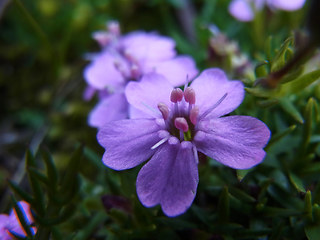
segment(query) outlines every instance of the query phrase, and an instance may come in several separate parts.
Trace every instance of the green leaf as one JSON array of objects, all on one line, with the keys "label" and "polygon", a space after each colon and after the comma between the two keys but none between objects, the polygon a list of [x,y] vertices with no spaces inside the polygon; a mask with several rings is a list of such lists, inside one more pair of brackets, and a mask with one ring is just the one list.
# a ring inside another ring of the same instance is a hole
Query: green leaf
[{"label": "green leaf", "polygon": [[44,184],[48,186],[50,185],[48,179],[45,175],[35,168],[33,167],[29,167],[28,170],[29,174],[33,175],[31,176],[33,177],[44,183]]},{"label": "green leaf", "polygon": [[41,187],[39,180],[31,173],[29,169],[31,168],[35,168],[36,166],[35,158],[34,157],[30,151],[31,150],[27,150],[26,155],[26,167],[28,174],[29,182],[30,182],[33,193],[34,202],[36,203],[38,203],[33,205],[34,209],[36,209],[40,215],[44,214],[45,208],[44,193]]},{"label": "green leaf", "polygon": [[33,200],[32,196],[23,190],[15,183],[10,180],[8,182],[10,187],[13,191],[15,193],[21,198],[27,202],[32,203],[33,201]]},{"label": "green leaf", "polygon": [[273,145],[278,142],[286,136],[288,135],[296,129],[296,125],[293,125],[279,133],[272,135],[272,136],[268,144],[265,149],[266,150],[267,150]]},{"label": "green leaf", "polygon": [[276,90],[271,90],[263,88],[257,87],[253,87],[255,88],[245,88],[245,91],[252,95],[257,97],[268,98],[273,97],[271,96],[275,95]]},{"label": "green leaf", "polygon": [[286,112],[295,119],[298,123],[303,124],[304,120],[301,114],[300,113],[292,103],[291,101],[286,98],[284,98],[280,100],[280,105],[285,112]]},{"label": "green leaf", "polygon": [[306,106],[305,113],[305,117],[306,121],[304,125],[304,129],[303,133],[302,142],[303,147],[305,150],[308,146],[309,145],[312,133],[313,112],[314,107],[316,104],[314,99],[312,98],[310,98]]},{"label": "green leaf", "polygon": [[290,172],[289,173],[289,177],[290,181],[295,188],[300,192],[301,192],[305,193],[306,191],[306,190],[301,179],[299,178],[294,174]]},{"label": "green leaf", "polygon": [[227,222],[229,218],[230,206],[229,199],[229,195],[228,188],[226,187],[224,187],[221,194],[219,198],[218,207],[218,214],[220,222]]},{"label": "green leaf", "polygon": [[293,43],[293,37],[290,37],[285,40],[285,41],[281,46],[273,60],[272,59],[271,66],[271,72],[273,72],[277,71],[282,68],[285,64],[286,63],[286,59],[285,55],[289,47],[289,45]]},{"label": "green leaf", "polygon": [[58,180],[58,172],[56,168],[53,160],[51,154],[47,151],[43,150],[42,152],[41,150],[42,155],[42,159],[43,159],[46,165],[46,167],[48,179],[51,185],[51,188],[53,188],[57,186]]},{"label": "green leaf", "polygon": [[295,94],[299,93],[307,87],[316,81],[320,78],[320,69],[318,69],[303,75],[296,79],[287,83],[281,85],[281,90],[279,93],[281,97],[282,94],[282,96],[291,94]]},{"label": "green leaf", "polygon": [[308,190],[305,196],[305,202],[304,209],[305,215],[308,220],[308,221],[312,222],[313,218],[312,213],[312,196],[310,191]]},{"label": "green leaf", "polygon": [[78,170],[79,168],[83,152],[83,147],[82,145],[78,147],[78,148],[73,154],[70,160],[68,165],[64,176],[61,182],[61,187],[58,194],[59,196],[63,196],[64,201],[70,201],[72,197],[73,198],[77,191],[79,186]]},{"label": "green leaf", "polygon": [[267,66],[269,63],[268,61],[264,61],[264,62],[258,64],[255,68],[255,72],[256,78],[260,78],[264,77],[268,75],[267,68],[266,64]]},{"label": "green leaf", "polygon": [[256,202],[256,199],[248,194],[242,190],[234,187],[229,187],[229,191],[231,195],[232,195],[238,199],[245,202],[252,203]]},{"label": "green leaf", "polygon": [[311,226],[306,226],[305,228],[305,232],[308,239],[309,240],[319,240],[320,232],[320,225],[313,225]]}]

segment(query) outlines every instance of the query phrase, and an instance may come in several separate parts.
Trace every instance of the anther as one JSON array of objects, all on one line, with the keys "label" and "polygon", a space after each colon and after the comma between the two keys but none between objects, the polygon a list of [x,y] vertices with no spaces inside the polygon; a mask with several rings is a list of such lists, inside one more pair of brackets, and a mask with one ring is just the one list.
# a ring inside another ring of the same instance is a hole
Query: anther
[{"label": "anther", "polygon": [[174,124],[176,128],[184,132],[187,132],[189,129],[188,123],[187,123],[186,119],[182,117],[179,117],[175,119]]},{"label": "anther", "polygon": [[164,120],[167,120],[169,115],[169,109],[167,105],[163,103],[159,103],[158,106],[158,108],[161,113]]},{"label": "anther", "polygon": [[184,95],[185,101],[189,103],[190,104],[195,104],[195,92],[193,88],[189,87],[187,87],[184,91]]},{"label": "anther", "polygon": [[199,109],[198,106],[194,106],[190,111],[189,117],[191,122],[195,125],[197,122],[198,117],[199,113]]},{"label": "anther", "polygon": [[180,88],[176,88],[172,90],[170,98],[171,102],[176,103],[181,101],[183,97],[183,92]]}]

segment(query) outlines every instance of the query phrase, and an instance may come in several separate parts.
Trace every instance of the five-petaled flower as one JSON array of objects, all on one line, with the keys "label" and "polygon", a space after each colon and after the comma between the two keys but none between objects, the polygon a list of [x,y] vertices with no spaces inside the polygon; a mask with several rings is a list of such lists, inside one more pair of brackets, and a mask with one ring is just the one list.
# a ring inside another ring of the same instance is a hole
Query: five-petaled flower
[{"label": "five-petaled flower", "polygon": [[306,0],[232,0],[232,1],[229,6],[229,13],[240,21],[249,21],[253,20],[255,13],[255,11],[259,11],[260,10],[265,6],[263,5],[267,5],[272,9],[278,9],[288,11],[294,11],[300,9],[304,5],[305,1]]},{"label": "five-petaled flower", "polygon": [[106,150],[103,156],[103,164],[118,171],[132,168],[151,158],[141,169],[138,175],[136,184],[138,197],[144,206],[151,207],[160,204],[164,213],[168,216],[176,216],[185,212],[190,206],[195,198],[198,182],[198,152],[201,152],[227,166],[237,169],[247,169],[259,164],[265,157],[264,147],[270,138],[270,132],[267,126],[258,119],[248,116],[223,116],[231,112],[239,106],[244,97],[244,88],[241,81],[229,81],[223,71],[218,69],[208,69],[192,82],[189,87],[185,87],[184,91],[178,88],[173,89],[172,85],[162,76],[154,73],[145,75],[140,82],[129,82],[125,93],[129,103],[137,110],[132,119],[127,119],[111,122],[100,128],[97,137],[98,141]]},{"label": "five-petaled flower", "polygon": [[[15,210],[13,209],[9,215],[5,214],[0,214],[0,239],[3,240],[11,240],[15,239],[12,233],[17,235],[18,236],[25,237],[26,235],[25,231],[21,225],[18,217]],[[23,201],[21,201],[17,204],[21,207],[20,208],[24,214],[25,219],[31,227],[32,224],[33,224],[33,217],[30,210],[30,206],[27,202]],[[36,228],[32,226],[30,229],[33,233],[33,235],[36,231]]]},{"label": "five-petaled flower", "polygon": [[88,122],[90,126],[99,128],[109,121],[127,118],[130,110],[130,109],[124,93],[126,85],[131,81],[138,81],[145,73],[156,72],[162,74],[175,86],[183,85],[186,81],[186,73],[190,79],[195,77],[198,72],[196,68],[194,60],[188,56],[176,56],[175,43],[172,39],[153,33],[148,33],[140,31],[136,31],[123,36],[120,35],[120,28],[118,22],[108,22],[108,31],[96,32],[93,36],[102,46],[102,52],[92,56],[92,61],[86,68],[84,72],[84,77],[89,86],[85,94],[85,98],[89,99],[95,91],[99,91],[100,101],[94,109],[90,113]]}]

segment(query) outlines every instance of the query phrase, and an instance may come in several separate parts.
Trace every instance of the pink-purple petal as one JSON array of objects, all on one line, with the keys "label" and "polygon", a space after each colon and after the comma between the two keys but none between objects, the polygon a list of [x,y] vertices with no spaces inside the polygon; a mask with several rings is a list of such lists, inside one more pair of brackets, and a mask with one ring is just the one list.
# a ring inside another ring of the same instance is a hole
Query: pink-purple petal
[{"label": "pink-purple petal", "polygon": [[[205,117],[209,118],[222,116],[231,112],[239,106],[243,100],[245,94],[244,89],[243,83],[240,81],[230,81],[222,70],[216,68],[212,68],[204,71],[192,82],[191,87],[195,90],[196,96],[196,105],[199,106],[199,116],[211,109],[219,100],[223,99],[221,103],[208,114]],[[224,97],[225,93],[227,95]]]},{"label": "pink-purple petal", "polygon": [[174,40],[170,38],[158,35],[154,33],[148,33],[137,31],[138,32],[133,32],[125,36],[121,40],[121,45],[125,52],[125,53],[130,55],[144,65],[144,61],[163,60],[172,58],[176,55],[176,51],[174,50],[175,44]]},{"label": "pink-purple petal", "polygon": [[153,73],[148,74],[144,75],[140,82],[131,82],[126,86],[125,93],[127,99],[130,104],[135,108],[139,110],[144,112],[150,116],[157,117],[161,117],[160,112],[157,107],[159,102],[162,102],[168,105],[170,104],[170,94],[173,88],[173,87],[166,79],[166,78],[159,74]]},{"label": "pink-purple petal", "polygon": [[305,2],[305,0],[268,0],[268,5],[271,7],[287,11],[294,11],[299,9],[302,8]]},{"label": "pink-purple petal", "polygon": [[228,9],[231,15],[240,21],[246,22],[248,21],[252,21],[254,17],[254,11],[250,5],[250,2],[249,2],[245,0],[233,0],[230,4]]},{"label": "pink-purple petal", "polygon": [[189,208],[195,198],[198,182],[198,173],[197,164],[192,149],[192,144],[189,142],[182,142],[181,145],[177,139],[164,144],[160,147],[148,163],[143,166],[139,173],[137,180],[137,193],[139,198],[143,205],[150,207],[159,204],[161,205],[163,211],[167,216],[172,217],[182,214]]},{"label": "pink-purple petal", "polygon": [[265,152],[262,148],[266,145],[270,137],[270,132],[267,126],[259,120],[255,118],[247,116],[229,116],[201,122],[198,126],[199,130],[194,138],[194,143],[199,151],[227,166],[237,169],[245,169],[250,168],[260,163],[265,156]]},{"label": "pink-purple petal", "polygon": [[161,140],[158,132],[161,128],[157,123],[155,119],[123,119],[125,120],[113,121],[103,126],[98,132],[97,137],[98,141],[106,150],[103,156],[103,162],[106,166],[116,170],[123,170],[132,168],[145,161],[152,156],[155,150],[150,149]]},{"label": "pink-purple petal", "polygon": [[101,90],[107,88],[115,92],[118,88],[122,89],[125,82],[123,75],[116,69],[115,64],[116,61],[120,62],[123,67],[127,68],[126,64],[120,57],[116,57],[108,51],[104,51],[101,53],[96,55],[92,62],[85,68],[84,73],[84,77],[88,84],[94,88]]},{"label": "pink-purple petal", "polygon": [[104,98],[99,102],[98,103],[90,113],[89,115],[88,122],[90,126],[100,128],[110,121],[118,120],[127,118],[128,114],[128,103],[125,97],[124,93],[116,93]]},{"label": "pink-purple petal", "polygon": [[151,72],[153,71],[162,75],[166,77],[169,82],[174,86],[176,87],[181,86],[185,84],[194,78],[198,73],[194,60],[191,57],[187,56],[179,56],[177,57],[169,60],[158,62],[149,62],[145,64],[144,68],[144,72]]}]

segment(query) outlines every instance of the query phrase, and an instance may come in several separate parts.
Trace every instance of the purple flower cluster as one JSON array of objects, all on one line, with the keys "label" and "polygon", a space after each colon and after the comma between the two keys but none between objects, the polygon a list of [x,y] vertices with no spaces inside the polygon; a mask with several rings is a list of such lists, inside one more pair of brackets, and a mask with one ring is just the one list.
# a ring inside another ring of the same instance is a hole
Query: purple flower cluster
[{"label": "purple flower cluster", "polygon": [[232,1],[229,6],[229,10],[230,14],[240,21],[252,21],[254,17],[256,11],[260,11],[264,6],[265,5],[272,9],[278,9],[288,11],[294,11],[300,9],[304,5],[305,1],[306,0],[232,0]]},{"label": "purple flower cluster", "polygon": [[[190,206],[195,198],[199,179],[198,172],[198,153],[200,152],[225,165],[237,169],[248,169],[260,163],[264,158],[266,153],[263,149],[270,137],[270,132],[267,126],[258,119],[248,116],[225,116],[237,108],[244,99],[244,87],[241,81],[230,81],[222,70],[213,68],[205,70],[188,85],[188,80],[192,79],[197,73],[193,60],[188,57],[175,56],[174,44],[171,39],[141,32],[134,32],[119,39],[118,30],[114,33],[110,30],[99,34],[98,39],[104,45],[108,43],[101,54],[97,55],[85,71],[86,81],[96,90],[109,91],[90,115],[89,124],[99,127],[97,137],[99,144],[106,149],[102,160],[105,165],[115,170],[123,170],[132,168],[147,161],[138,174],[136,185],[138,197],[144,206],[151,207],[160,204],[164,213],[171,217],[184,213]],[[183,89],[176,86],[185,85]]]},{"label": "purple flower cluster", "polygon": [[[20,237],[25,237],[26,235],[21,225],[18,217],[15,210],[12,210],[9,215],[5,214],[0,214],[0,239],[3,240],[11,240],[15,239],[13,235],[10,233],[13,233],[22,236]],[[33,218],[30,209],[30,205],[26,202],[21,200],[18,204],[20,205],[22,211],[24,212],[26,220],[28,221],[29,225],[33,225]],[[37,228],[33,227],[32,226],[32,230],[35,234]]]},{"label": "purple flower cluster", "polygon": [[102,47],[102,51],[92,57],[92,61],[87,67],[84,72],[84,77],[88,84],[88,88],[85,94],[85,98],[89,99],[95,91],[99,91],[100,100],[98,104],[91,112],[89,118],[89,125],[95,127],[99,128],[109,121],[123,119],[128,117],[128,113],[132,110],[127,101],[124,92],[127,85],[130,81],[139,81],[144,74],[154,72],[162,74],[175,86],[183,85],[186,81],[186,75],[190,79],[194,78],[198,72],[196,68],[194,60],[188,56],[176,56],[175,43],[171,38],[160,36],[155,33],[149,33],[138,31],[122,36],[120,34],[120,28],[117,22],[109,22],[107,26],[108,31],[95,32],[93,36]]}]

